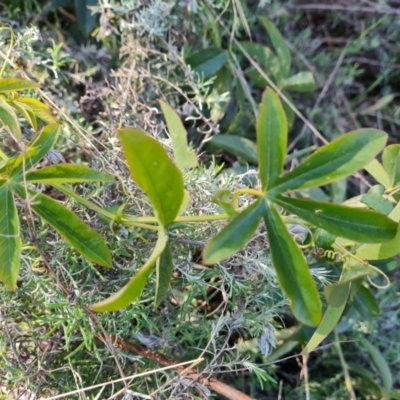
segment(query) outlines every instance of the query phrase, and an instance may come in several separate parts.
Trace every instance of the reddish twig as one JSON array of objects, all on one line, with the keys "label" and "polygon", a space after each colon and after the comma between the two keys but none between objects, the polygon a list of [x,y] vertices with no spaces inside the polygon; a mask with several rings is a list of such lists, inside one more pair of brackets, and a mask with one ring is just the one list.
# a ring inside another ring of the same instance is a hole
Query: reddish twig
[{"label": "reddish twig", "polygon": [[[188,369],[184,366],[178,365],[174,369],[178,372],[205,386],[211,390],[225,397],[230,400],[253,400],[252,398],[238,390],[212,377],[205,377],[199,372],[193,369]],[[147,348],[143,346],[132,343],[123,339],[111,338],[117,348],[139,355],[160,365],[165,366],[169,366],[179,364],[179,362],[153,350]]]}]

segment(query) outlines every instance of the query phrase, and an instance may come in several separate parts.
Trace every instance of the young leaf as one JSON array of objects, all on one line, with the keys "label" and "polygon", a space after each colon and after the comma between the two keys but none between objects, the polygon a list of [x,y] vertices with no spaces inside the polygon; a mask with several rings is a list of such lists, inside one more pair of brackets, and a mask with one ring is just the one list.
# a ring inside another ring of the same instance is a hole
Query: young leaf
[{"label": "young leaf", "polygon": [[282,177],[273,189],[274,194],[276,193],[280,194],[288,190],[295,190],[323,185],[327,184],[352,174],[367,165],[382,149],[385,145],[387,136],[384,132],[373,129],[360,129],[349,133],[320,148],[296,168]]},{"label": "young leaf", "polygon": [[86,182],[113,181],[113,179],[110,175],[98,172],[86,166],[71,164],[58,164],[56,165],[48,166],[36,171],[31,171],[26,174],[26,180],[32,183],[50,184],[48,185],[56,184]]},{"label": "young leaf", "polygon": [[39,86],[37,83],[21,79],[13,78],[3,78],[1,79],[0,80],[0,93],[7,93],[21,91],[25,90],[38,88]]},{"label": "young leaf", "polygon": [[168,293],[169,291],[169,283],[171,279],[173,270],[173,261],[170,247],[168,243],[167,244],[161,255],[158,259],[156,263],[156,271],[157,275],[156,290],[154,309],[156,309]]},{"label": "young leaf", "polygon": [[394,144],[385,148],[382,155],[382,162],[385,169],[388,175],[389,179],[389,187],[392,188],[400,184],[400,144]]},{"label": "young leaf", "polygon": [[317,86],[315,83],[314,78],[312,73],[308,71],[302,71],[288,78],[283,82],[282,87],[286,90],[293,92],[301,92],[299,93],[309,92],[315,90]]},{"label": "young leaf", "polygon": [[[83,222],[73,213],[51,198],[31,190],[29,192],[31,205],[30,206],[37,215],[38,215],[57,231],[72,247],[85,257],[94,262],[104,266],[111,266],[111,254],[106,244],[98,233],[93,230]],[[25,188],[19,185],[15,187],[17,195],[23,199],[26,198]]]},{"label": "young leaf", "polygon": [[146,263],[145,263],[130,281],[121,289],[119,291],[103,301],[93,304],[89,307],[96,312],[105,312],[119,310],[127,307],[134,301],[139,298],[145,285],[146,285],[151,269],[164,250],[168,242],[168,238],[165,231],[160,231],[157,242],[153,251]]},{"label": "young leaf", "polygon": [[250,163],[256,165],[258,164],[258,159],[257,148],[256,144],[252,141],[246,138],[234,135],[222,134],[220,135],[214,136],[206,143],[214,148],[215,148],[224,150],[238,157],[242,160]]},{"label": "young leaf", "polygon": [[29,107],[32,112],[35,116],[43,121],[48,124],[53,124],[58,123],[57,119],[52,115],[50,109],[45,104],[38,100],[28,97],[19,97],[13,102],[21,103]]},{"label": "young leaf", "polygon": [[366,205],[372,209],[376,211],[385,215],[389,215],[392,210],[393,210],[393,206],[391,202],[389,200],[385,199],[380,195],[376,193],[368,193],[364,195],[361,198],[360,202]]},{"label": "young leaf", "polygon": [[203,254],[203,261],[207,264],[215,264],[229,257],[243,248],[252,238],[260,222],[264,208],[261,200],[258,200],[244,210],[232,219],[230,223],[220,232],[208,242]]},{"label": "young leaf", "polygon": [[170,159],[162,145],[145,133],[135,128],[124,128],[119,130],[119,134],[131,174],[133,178],[140,188],[144,191],[151,201],[161,223],[165,226],[172,222],[177,215],[184,197],[184,185],[182,176],[180,171],[177,167]]},{"label": "young leaf", "polygon": [[0,96],[0,123],[14,136],[17,141],[21,141],[22,137],[21,130],[17,115],[11,106],[7,102],[4,98]]},{"label": "young leaf", "polygon": [[316,326],[320,322],[322,314],[322,308],[317,289],[305,260],[300,250],[292,237],[288,231],[280,216],[272,204],[265,200],[266,211],[264,217],[267,229],[271,255],[280,285],[290,301],[290,305],[293,313],[297,319],[305,325]]},{"label": "young leaf", "polygon": [[187,132],[179,116],[171,106],[164,102],[160,100],[160,105],[166,121],[168,129],[168,132],[171,138],[176,163],[181,170],[185,168],[195,168],[198,164],[196,155],[194,151],[188,149],[187,136]]},{"label": "young leaf", "polygon": [[12,170],[10,175],[16,179],[19,179],[25,171],[27,171],[39,162],[48,152],[53,146],[61,132],[61,128],[59,124],[52,124],[47,126],[34,136],[30,143],[26,146],[25,151],[18,156],[13,164]]},{"label": "young leaf", "polygon": [[207,48],[209,49],[202,50],[186,58],[186,63],[190,65],[194,71],[198,72],[200,76],[206,79],[212,77],[227,63],[228,59],[228,53],[222,49],[216,48]]},{"label": "young leaf", "polygon": [[322,202],[306,199],[298,199],[278,196],[271,199],[277,204],[284,208],[291,213],[295,214],[308,222],[333,234],[359,242],[370,243],[379,243],[393,239],[397,232],[398,224],[389,218],[379,213],[373,211],[356,208],[352,208],[335,204]]},{"label": "young leaf", "polygon": [[288,130],[286,116],[278,96],[272,89],[268,88],[264,93],[260,112],[257,123],[257,140],[259,164],[259,174],[263,190],[266,191],[275,185],[282,171],[284,163],[286,151]]},{"label": "young leaf", "polygon": [[289,75],[291,66],[291,56],[290,51],[285,41],[282,36],[273,23],[269,21],[266,17],[260,16],[259,18],[262,23],[269,34],[270,38],[281,64],[282,74],[283,78],[285,78]]},{"label": "young leaf", "polygon": [[0,188],[0,258],[1,262],[0,267],[0,278],[10,290],[15,290],[20,263],[21,244],[19,223],[17,210],[14,201],[12,193],[9,189],[8,185],[2,185]]}]

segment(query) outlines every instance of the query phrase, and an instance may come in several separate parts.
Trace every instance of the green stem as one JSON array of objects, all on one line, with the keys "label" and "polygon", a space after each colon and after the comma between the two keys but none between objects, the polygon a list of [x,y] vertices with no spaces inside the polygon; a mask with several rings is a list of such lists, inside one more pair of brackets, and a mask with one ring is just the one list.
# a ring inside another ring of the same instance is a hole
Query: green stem
[{"label": "green stem", "polygon": [[345,379],[345,384],[350,396],[351,400],[356,400],[356,397],[351,383],[351,379],[346,361],[345,361],[343,353],[341,347],[339,337],[337,332],[337,328],[334,329],[335,346],[337,350],[344,375]]}]

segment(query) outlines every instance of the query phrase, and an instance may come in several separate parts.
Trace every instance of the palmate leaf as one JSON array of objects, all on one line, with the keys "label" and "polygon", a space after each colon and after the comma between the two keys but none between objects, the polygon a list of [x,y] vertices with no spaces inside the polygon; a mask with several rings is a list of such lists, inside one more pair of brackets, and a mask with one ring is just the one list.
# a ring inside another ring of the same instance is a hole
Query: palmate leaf
[{"label": "palmate leaf", "polygon": [[264,208],[262,200],[258,200],[244,210],[232,219],[230,223],[220,232],[213,238],[209,241],[203,253],[203,261],[207,264],[215,264],[231,256],[243,248],[252,238],[260,222]]},{"label": "palmate leaf", "polygon": [[28,172],[26,175],[26,180],[32,183],[49,184],[58,184],[68,183],[89,182],[112,181],[114,180],[110,175],[98,172],[86,166],[70,164],[59,164],[42,168],[40,170]]},{"label": "palmate leaf", "polygon": [[367,165],[383,148],[386,142],[387,136],[384,132],[373,129],[360,129],[349,133],[320,148],[303,162],[296,168],[279,179],[276,185],[273,189],[273,195],[280,194],[286,191],[304,189],[327,184],[350,175]]},{"label": "palmate leaf", "polygon": [[168,238],[164,230],[161,230],[158,235],[158,239],[154,249],[148,260],[146,262],[129,282],[121,289],[119,291],[103,301],[93,304],[89,307],[96,312],[105,312],[119,310],[127,307],[134,301],[139,298],[146,284],[152,268],[167,246]]},{"label": "palmate leaf", "polygon": [[275,185],[281,173],[284,164],[286,151],[288,130],[286,116],[278,96],[272,89],[268,88],[264,93],[259,117],[257,123],[257,140],[259,164],[259,174],[263,190],[266,191]]},{"label": "palmate leaf", "polygon": [[380,243],[393,239],[397,232],[398,224],[384,215],[373,211],[356,208],[352,208],[335,204],[322,202],[306,199],[298,199],[282,196],[278,196],[272,199],[275,203],[310,223],[327,231],[337,236],[347,238],[358,242],[369,243]]},{"label": "palmate leaf", "polygon": [[35,132],[36,132],[38,127],[37,122],[35,115],[30,108],[30,107],[25,104],[17,102],[18,101],[12,101],[8,100],[8,104],[12,107],[20,114],[25,118],[32,127]]},{"label": "palmate leaf", "polygon": [[134,128],[125,128],[119,130],[119,134],[129,168],[133,179],[149,198],[153,206],[162,225],[166,226],[174,220],[180,209],[184,196],[184,187],[182,174],[178,168],[170,159],[162,145],[145,133],[138,129]]},{"label": "palmate leaf", "polygon": [[266,200],[263,201],[266,208],[264,218],[267,229],[271,255],[280,285],[290,301],[290,306],[295,317],[301,322],[306,325],[315,326],[319,324],[322,314],[322,308],[318,292],[306,262],[301,251],[288,231],[283,221],[273,205]]},{"label": "palmate leaf", "polygon": [[19,97],[13,101],[15,103],[21,105],[23,104],[30,109],[33,114],[38,118],[48,124],[53,124],[58,123],[57,119],[52,115],[50,110],[48,106],[47,106],[42,102],[36,99],[29,97]]},{"label": "palmate leaf", "polygon": [[8,288],[15,291],[20,264],[20,257],[21,247],[20,230],[18,216],[12,193],[9,189],[8,185],[5,184],[0,187],[0,278]]},{"label": "palmate leaf", "polygon": [[[103,266],[111,266],[111,254],[106,244],[99,234],[93,230],[83,222],[72,212],[64,207],[56,201],[49,197],[29,189],[30,203],[32,210],[58,232],[65,240],[69,244],[82,255],[90,260]],[[15,185],[15,190],[19,197],[25,200],[26,198],[25,188],[21,185]]]}]

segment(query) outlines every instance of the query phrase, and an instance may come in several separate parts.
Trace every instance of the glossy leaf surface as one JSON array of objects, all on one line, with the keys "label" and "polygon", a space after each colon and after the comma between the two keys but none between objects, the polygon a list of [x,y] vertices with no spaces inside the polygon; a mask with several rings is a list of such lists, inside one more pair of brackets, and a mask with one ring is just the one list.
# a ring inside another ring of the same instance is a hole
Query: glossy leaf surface
[{"label": "glossy leaf surface", "polygon": [[175,164],[171,161],[162,145],[145,133],[135,128],[125,128],[119,130],[119,134],[129,168],[132,176],[134,180],[150,199],[160,221],[164,226],[170,223],[174,220],[178,213],[184,197],[184,188],[183,179],[180,171]]},{"label": "glossy leaf surface", "polygon": [[90,307],[93,311],[100,312],[105,312],[119,310],[127,307],[134,301],[139,298],[146,284],[152,268],[166,247],[168,240],[167,236],[164,231],[159,233],[157,242],[153,251],[146,263],[145,263],[130,281],[121,289],[107,299],[92,305]]},{"label": "glossy leaf surface", "polygon": [[52,184],[53,183],[59,184],[66,183],[89,182],[112,181],[114,180],[110,175],[98,172],[86,166],[71,164],[58,164],[53,166],[44,167],[39,170],[27,173],[26,180],[32,183]]},{"label": "glossy leaf surface", "polygon": [[320,148],[296,168],[281,178],[273,192],[281,193],[288,190],[293,190],[318,186],[327,184],[352,174],[368,164],[383,148],[386,142],[387,136],[384,132],[373,129],[361,129],[349,133]]},{"label": "glossy leaf surface", "polygon": [[271,255],[276,271],[280,285],[290,301],[290,306],[295,317],[301,322],[306,325],[315,326],[319,324],[322,314],[322,308],[318,292],[308,267],[302,253],[287,229],[280,216],[274,207],[266,201],[265,203],[267,208],[264,218],[267,229]]},{"label": "glossy leaf surface", "polygon": [[[69,244],[82,255],[88,259],[103,266],[111,266],[111,254],[106,244],[99,234],[93,230],[83,222],[73,213],[51,198],[42,194],[33,191],[29,191],[31,206],[34,212],[38,215],[59,233],[65,240]],[[26,197],[25,190],[21,185],[16,188],[17,195],[23,199]]]},{"label": "glossy leaf surface", "polygon": [[356,208],[352,208],[335,204],[315,201],[307,199],[298,199],[279,196],[272,200],[291,213],[295,214],[310,223],[340,237],[344,237],[358,242],[371,243],[379,243],[393,239],[397,232],[398,224],[382,214],[373,211]]},{"label": "glossy leaf surface", "polygon": [[0,279],[10,290],[15,290],[16,286],[20,263],[21,242],[18,215],[12,194],[7,185],[2,185],[0,188]]},{"label": "glossy leaf surface", "polygon": [[192,150],[188,150],[188,145],[187,132],[179,116],[173,108],[168,104],[160,100],[160,105],[166,121],[168,129],[168,132],[171,137],[175,160],[178,167],[182,170],[185,168],[193,168],[198,165],[196,153]]},{"label": "glossy leaf surface", "polygon": [[231,256],[243,248],[252,238],[260,222],[264,208],[260,199],[234,217],[226,227],[208,242],[203,254],[203,259],[206,264],[215,264]]},{"label": "glossy leaf surface", "polygon": [[286,151],[288,130],[286,116],[277,94],[272,89],[268,88],[264,93],[260,112],[257,123],[257,141],[259,160],[259,174],[263,190],[265,191],[274,186],[278,179],[282,171],[284,163]]}]

